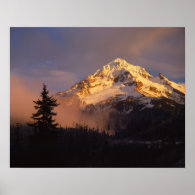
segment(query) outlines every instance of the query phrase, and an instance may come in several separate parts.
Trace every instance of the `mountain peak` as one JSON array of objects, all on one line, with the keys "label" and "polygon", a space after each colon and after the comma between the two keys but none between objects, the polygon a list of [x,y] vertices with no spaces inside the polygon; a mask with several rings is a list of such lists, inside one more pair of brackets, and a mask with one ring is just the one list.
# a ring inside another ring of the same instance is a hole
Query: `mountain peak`
[{"label": "mountain peak", "polygon": [[117,77],[121,75],[130,75],[131,78],[136,78],[140,76],[145,78],[149,78],[153,77],[145,70],[146,69],[140,66],[136,65],[134,65],[129,63],[125,60],[121,58],[117,58],[102,67],[101,69],[98,69],[94,75],[100,75],[100,74],[105,76],[108,78],[113,78]]},{"label": "mountain peak", "polygon": [[119,57],[115,59],[111,62],[126,62],[127,64],[126,60]]},{"label": "mountain peak", "polygon": [[113,60],[107,64],[102,67],[102,70],[109,70],[113,69],[116,70],[126,69],[132,67],[138,67],[138,66],[133,65],[129,63],[124,59],[120,58],[117,58]]},{"label": "mountain peak", "polygon": [[130,66],[134,66],[133,65],[129,63],[124,59],[121,58],[117,58],[111,61],[111,62],[104,66],[102,67],[110,66],[112,69],[112,67],[123,68]]},{"label": "mountain peak", "polygon": [[148,73],[145,69],[140,66],[130,64],[125,60],[121,58],[117,58],[105,65],[101,68],[97,70],[94,74],[88,76],[83,80],[76,84],[72,86],[72,88],[64,92],[60,93],[63,96],[75,95],[79,97],[82,102],[86,102],[86,104],[94,104],[112,97],[119,97],[123,99],[127,99],[127,96],[137,98],[147,97],[152,98],[158,98],[163,97],[173,99],[178,102],[184,103],[182,95],[181,99],[177,92],[181,92],[181,94],[185,94],[185,86],[169,81],[164,75],[160,73],[158,77],[154,77]]}]

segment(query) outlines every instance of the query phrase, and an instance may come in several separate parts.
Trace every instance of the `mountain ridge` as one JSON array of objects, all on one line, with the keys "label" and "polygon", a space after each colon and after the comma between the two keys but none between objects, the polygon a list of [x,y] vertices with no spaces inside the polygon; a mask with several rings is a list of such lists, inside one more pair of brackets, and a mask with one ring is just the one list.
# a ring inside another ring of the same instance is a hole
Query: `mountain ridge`
[{"label": "mountain ridge", "polygon": [[120,100],[128,99],[128,97],[132,97],[136,99],[148,102],[149,99],[166,98],[174,101],[179,104],[185,104],[185,86],[182,84],[178,84],[170,80],[161,73],[155,77],[148,73],[145,69],[140,66],[131,64],[125,60],[121,58],[116,58],[96,71],[94,74],[89,75],[83,80],[79,82],[74,84],[71,88],[65,91],[57,93],[57,97],[62,98],[71,97],[76,96],[81,102],[82,106],[91,104],[95,105],[110,98],[120,96]]}]

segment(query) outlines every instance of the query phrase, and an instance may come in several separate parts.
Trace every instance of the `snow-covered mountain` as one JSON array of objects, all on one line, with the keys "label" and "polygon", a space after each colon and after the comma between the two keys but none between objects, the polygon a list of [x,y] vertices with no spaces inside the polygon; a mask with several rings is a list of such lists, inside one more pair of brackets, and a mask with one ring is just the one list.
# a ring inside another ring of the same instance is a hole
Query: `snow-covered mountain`
[{"label": "snow-covered mountain", "polygon": [[185,104],[185,84],[178,84],[170,80],[160,73],[155,77],[151,75],[143,68],[141,66],[133,65],[120,58],[118,58],[105,65],[100,69],[99,69],[93,74],[88,76],[83,80],[75,84],[68,90],[61,92],[57,93],[57,97],[62,100],[66,99],[70,102],[76,99],[79,101],[81,106],[85,107],[89,105],[102,105],[108,103],[113,104],[117,101],[135,101],[141,104],[145,105],[146,109],[155,106],[152,104],[153,100],[164,99],[170,100],[178,104]]}]

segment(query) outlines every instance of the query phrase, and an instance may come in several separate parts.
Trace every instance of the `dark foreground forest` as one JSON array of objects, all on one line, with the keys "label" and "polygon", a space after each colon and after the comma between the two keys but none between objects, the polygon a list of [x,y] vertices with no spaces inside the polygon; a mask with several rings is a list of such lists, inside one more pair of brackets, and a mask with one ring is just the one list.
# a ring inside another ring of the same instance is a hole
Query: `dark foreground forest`
[{"label": "dark foreground forest", "polygon": [[33,128],[26,126],[19,125],[15,126],[11,126],[11,131],[10,166],[13,167],[185,167],[185,141],[181,131],[175,131],[172,125],[166,129],[160,129],[156,130],[156,135],[154,140],[154,131],[150,137],[143,136],[139,136],[139,139],[132,135],[130,138],[126,132],[120,133],[110,136],[104,132],[100,134],[96,129],[91,129],[77,125],[75,128],[70,128],[64,129],[62,128],[50,131],[46,129],[42,132],[38,132]]}]

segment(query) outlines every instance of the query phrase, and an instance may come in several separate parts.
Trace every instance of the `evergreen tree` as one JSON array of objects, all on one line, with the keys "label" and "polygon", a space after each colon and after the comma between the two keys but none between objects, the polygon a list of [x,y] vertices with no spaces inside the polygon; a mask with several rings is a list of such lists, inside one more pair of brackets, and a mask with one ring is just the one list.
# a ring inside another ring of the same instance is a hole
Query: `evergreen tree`
[{"label": "evergreen tree", "polygon": [[56,99],[55,99],[51,96],[47,95],[49,94],[49,90],[48,92],[47,87],[44,83],[43,85],[43,89],[41,93],[41,99],[36,100],[38,101],[33,101],[36,105],[33,107],[38,111],[35,113],[33,113],[31,118],[34,120],[34,123],[28,124],[40,130],[44,130],[55,129],[57,126],[59,124],[54,122],[56,121],[52,118],[58,113],[53,112],[54,107],[56,107],[60,104],[58,104]]}]

